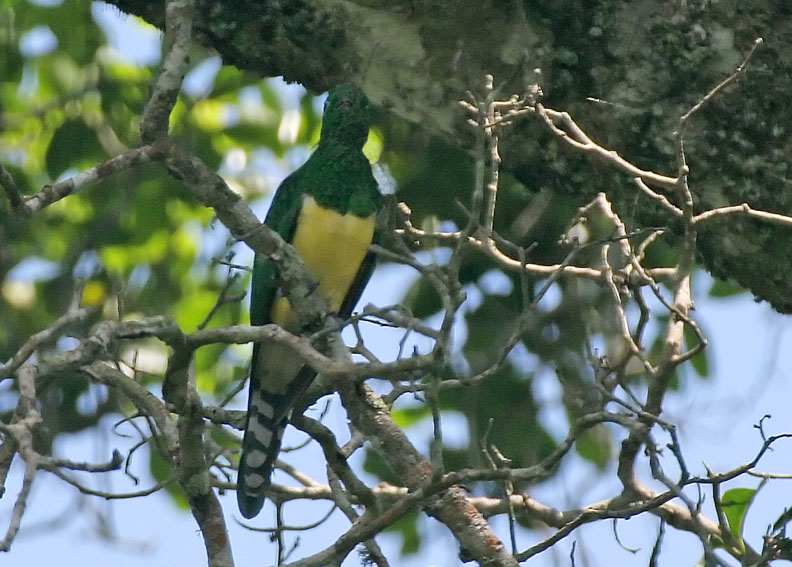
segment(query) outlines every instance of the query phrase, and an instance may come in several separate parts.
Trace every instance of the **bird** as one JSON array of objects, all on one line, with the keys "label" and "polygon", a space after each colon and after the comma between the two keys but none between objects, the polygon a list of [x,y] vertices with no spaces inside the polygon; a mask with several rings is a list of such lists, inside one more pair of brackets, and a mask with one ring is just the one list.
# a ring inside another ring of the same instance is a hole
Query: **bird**
[{"label": "bird", "polygon": [[[319,143],[307,161],[284,180],[277,189],[264,222],[295,248],[310,273],[318,283],[317,290],[331,311],[343,319],[348,319],[374,269],[374,256],[368,247],[378,239],[376,218],[383,201],[369,162],[362,150],[368,138],[370,123],[370,104],[364,93],[353,83],[346,83],[331,89],[325,103]],[[284,432],[295,403],[316,375],[288,346],[274,342],[254,342],[252,355],[246,423],[237,478],[237,500],[240,513],[247,519],[255,517],[262,508]],[[295,335],[303,331],[297,315],[279,286],[277,268],[266,256],[255,254],[250,296],[250,322],[253,326],[274,323]]]}]

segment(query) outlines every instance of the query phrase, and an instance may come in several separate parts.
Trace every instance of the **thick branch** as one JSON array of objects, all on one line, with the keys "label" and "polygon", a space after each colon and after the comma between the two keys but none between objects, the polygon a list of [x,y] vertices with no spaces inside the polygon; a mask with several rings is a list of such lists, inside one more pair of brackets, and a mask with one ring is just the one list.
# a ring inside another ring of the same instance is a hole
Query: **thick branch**
[{"label": "thick branch", "polygon": [[[355,385],[338,378],[336,386],[354,426],[365,435],[382,454],[396,473],[402,478],[410,489],[414,490],[431,480],[433,471],[430,464],[413,446],[402,431],[392,421],[387,406],[364,384]],[[517,562],[493,532],[483,517],[468,500],[462,489],[454,486],[427,501],[427,512],[448,526],[460,543],[464,560],[475,560],[481,565],[517,566]]]}]

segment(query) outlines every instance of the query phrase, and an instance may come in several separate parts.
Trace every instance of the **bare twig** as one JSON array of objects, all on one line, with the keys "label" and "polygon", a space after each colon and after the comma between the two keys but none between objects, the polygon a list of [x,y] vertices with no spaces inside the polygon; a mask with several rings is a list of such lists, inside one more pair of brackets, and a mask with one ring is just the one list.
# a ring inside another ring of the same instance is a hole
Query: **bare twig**
[{"label": "bare twig", "polygon": [[8,528],[5,536],[0,542],[0,552],[5,551],[9,551],[12,543],[16,536],[20,528],[22,519],[27,503],[28,496],[32,485],[34,475],[36,471],[36,462],[30,460],[26,462],[24,475],[22,481],[22,487],[14,504]]},{"label": "bare twig", "polygon": [[33,215],[49,205],[70,195],[76,194],[87,187],[93,185],[114,173],[135,167],[148,162],[160,159],[162,155],[160,146],[155,145],[146,145],[127,151],[96,166],[67,179],[45,187],[34,195],[25,199],[23,208],[19,209],[23,214]]},{"label": "bare twig", "polygon": [[77,322],[83,321],[95,313],[96,309],[92,305],[74,310],[70,310],[64,315],[59,318],[46,329],[32,335],[28,339],[7,362],[0,367],[0,381],[10,376],[42,345],[55,340],[60,336],[65,328]]},{"label": "bare twig", "polygon": [[726,206],[708,210],[697,215],[693,218],[693,222],[699,225],[703,224],[713,219],[733,214],[743,214],[747,216],[775,224],[787,227],[792,227],[792,217],[785,215],[756,210],[746,203],[740,205]]},{"label": "bare twig", "polygon": [[706,104],[717,94],[727,86],[738,78],[744,72],[749,61],[754,54],[757,48],[763,44],[763,39],[759,36],[754,42],[748,54],[735,71],[712,89],[687,112],[680,118],[679,125],[679,129],[680,133],[689,118]]},{"label": "bare twig", "polygon": [[190,0],[169,0],[166,7],[165,18],[166,25],[165,38],[165,54],[154,83],[151,95],[144,108],[141,126],[141,137],[144,143],[150,143],[167,136],[170,116],[186,73],[189,60],[189,52],[192,42],[192,33],[194,14],[194,2]]}]

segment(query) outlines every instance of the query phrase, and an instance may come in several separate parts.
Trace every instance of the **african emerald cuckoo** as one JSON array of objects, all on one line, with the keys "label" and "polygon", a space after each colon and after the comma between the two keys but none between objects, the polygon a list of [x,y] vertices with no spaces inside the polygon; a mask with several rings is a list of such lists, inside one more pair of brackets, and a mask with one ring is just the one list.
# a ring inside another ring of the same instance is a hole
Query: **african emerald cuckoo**
[{"label": "african emerald cuckoo", "polygon": [[[368,99],[355,85],[345,84],[330,91],[326,101],[319,145],[307,162],[284,180],[277,190],[264,223],[277,232],[296,249],[308,270],[318,282],[318,291],[330,309],[343,319],[349,317],[373,269],[374,259],[368,248],[375,238],[375,216],[382,202],[369,162],[361,151],[368,137],[369,119]],[[261,509],[285,428],[296,400],[308,386],[316,374],[289,347],[274,342],[254,343],[251,367],[247,419],[238,474],[237,498],[240,511],[247,519],[255,516]],[[250,321],[253,326],[275,323],[294,334],[302,331],[298,318],[280,289],[276,267],[268,259],[256,254],[251,289]]]}]

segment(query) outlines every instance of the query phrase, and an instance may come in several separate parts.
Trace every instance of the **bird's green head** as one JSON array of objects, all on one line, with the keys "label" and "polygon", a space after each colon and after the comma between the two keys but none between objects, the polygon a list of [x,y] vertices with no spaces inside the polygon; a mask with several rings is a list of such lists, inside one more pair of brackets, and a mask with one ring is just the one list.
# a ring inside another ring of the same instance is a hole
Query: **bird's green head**
[{"label": "bird's green head", "polygon": [[331,90],[325,104],[320,143],[339,143],[361,149],[367,140],[370,120],[369,102],[366,96],[352,83],[346,83]]}]

